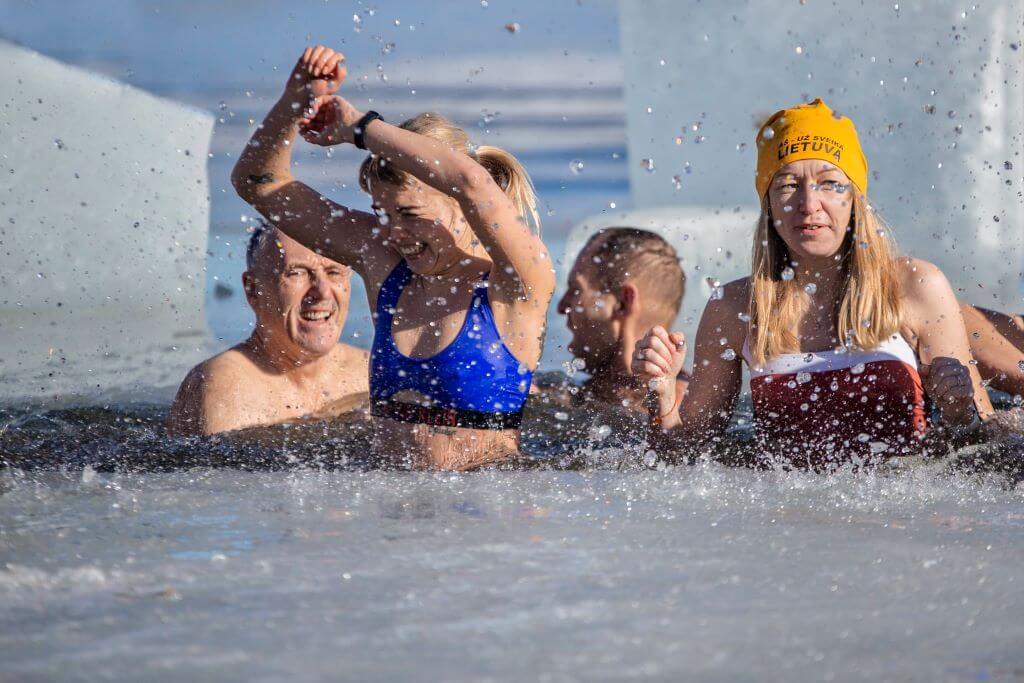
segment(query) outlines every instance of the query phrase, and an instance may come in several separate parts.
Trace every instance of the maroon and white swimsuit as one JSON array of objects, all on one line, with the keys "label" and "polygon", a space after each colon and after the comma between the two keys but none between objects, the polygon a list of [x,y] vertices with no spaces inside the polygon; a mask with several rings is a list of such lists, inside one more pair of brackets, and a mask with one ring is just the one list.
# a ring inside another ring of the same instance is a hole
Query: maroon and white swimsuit
[{"label": "maroon and white swimsuit", "polygon": [[900,334],[895,334],[876,348],[783,354],[771,359],[761,368],[752,367],[748,346],[744,343],[743,356],[750,370],[755,433],[766,455],[795,465],[816,466],[914,453],[926,429],[923,389],[914,351]]}]

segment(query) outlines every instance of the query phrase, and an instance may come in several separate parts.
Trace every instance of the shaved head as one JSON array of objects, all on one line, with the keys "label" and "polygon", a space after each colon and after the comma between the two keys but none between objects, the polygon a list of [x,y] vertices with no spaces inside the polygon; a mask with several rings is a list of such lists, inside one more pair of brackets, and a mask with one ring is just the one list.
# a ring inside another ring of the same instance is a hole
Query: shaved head
[{"label": "shaved head", "polygon": [[671,325],[680,309],[685,287],[685,275],[675,250],[664,238],[653,232],[631,227],[614,227],[601,230],[590,238],[581,252],[581,263],[592,275],[596,284],[604,291],[616,293],[627,283],[632,282],[640,291],[652,324]]}]

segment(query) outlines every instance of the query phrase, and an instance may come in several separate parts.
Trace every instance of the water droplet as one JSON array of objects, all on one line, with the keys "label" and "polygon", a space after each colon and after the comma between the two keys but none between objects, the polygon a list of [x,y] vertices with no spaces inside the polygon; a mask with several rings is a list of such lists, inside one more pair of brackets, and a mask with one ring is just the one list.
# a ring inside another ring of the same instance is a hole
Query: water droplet
[{"label": "water droplet", "polygon": [[1008,170],[1012,170],[1013,169],[1013,165],[1011,161],[1004,161],[1004,169]]},{"label": "water droplet", "polygon": [[65,144],[62,139],[58,138],[57,138],[55,139],[54,140],[54,144],[57,149],[62,150],[66,148]]},{"label": "water droplet", "polygon": [[799,55],[803,53],[803,48],[800,46],[796,46],[795,49],[795,53]]},{"label": "water droplet", "polygon": [[724,289],[719,280],[712,277],[706,277],[705,281],[710,289],[710,300],[721,300],[724,296]]},{"label": "water droplet", "polygon": [[680,175],[674,175],[672,178],[672,183],[675,190],[680,190],[682,187],[682,180]]},{"label": "water droplet", "polygon": [[584,162],[580,160],[572,160],[569,165],[570,172],[574,175],[579,175],[583,171],[584,167]]},{"label": "water droplet", "polygon": [[801,384],[805,383],[810,382],[812,377],[810,372],[805,371],[797,373],[796,377],[796,381]]},{"label": "water droplet", "polygon": [[774,130],[770,126],[763,131],[762,137],[766,140],[770,140],[774,138],[775,134]]},{"label": "water droplet", "polygon": [[641,167],[649,173],[653,173],[655,170],[655,164],[653,159],[647,158],[641,159]]},{"label": "water droplet", "polygon": [[817,290],[816,283],[809,283],[804,286],[804,291],[809,295],[814,295]]},{"label": "water droplet", "polygon": [[589,432],[590,439],[596,441],[602,440],[608,437],[612,433],[612,428],[607,425],[599,425],[590,429]]},{"label": "water droplet", "polygon": [[511,34],[517,33],[520,29],[520,24],[516,22],[512,22],[505,24],[504,28]]},{"label": "water droplet", "polygon": [[809,408],[809,404],[807,403],[802,403],[800,407],[801,411],[805,411],[806,412]]},{"label": "water droplet", "polygon": [[559,411],[554,414],[555,419],[561,421],[565,421],[569,419],[569,414],[563,411]]},{"label": "water droplet", "polygon": [[859,363],[852,366],[850,370],[851,374],[860,374],[864,372],[865,368],[865,363]]},{"label": "water droplet", "polygon": [[781,275],[781,279],[784,281],[792,281],[795,276],[794,270],[790,267],[787,266],[782,270]]},{"label": "water droplet", "polygon": [[730,348],[726,348],[721,354],[720,357],[727,361],[731,361],[736,358],[736,354],[734,350]]},{"label": "water droplet", "polygon": [[749,322],[751,318],[750,317],[747,313],[741,311],[737,315],[738,319],[743,322],[745,323]]},{"label": "water droplet", "polygon": [[869,319],[865,319],[861,321],[861,326],[866,329],[870,328],[871,326],[871,320]]}]

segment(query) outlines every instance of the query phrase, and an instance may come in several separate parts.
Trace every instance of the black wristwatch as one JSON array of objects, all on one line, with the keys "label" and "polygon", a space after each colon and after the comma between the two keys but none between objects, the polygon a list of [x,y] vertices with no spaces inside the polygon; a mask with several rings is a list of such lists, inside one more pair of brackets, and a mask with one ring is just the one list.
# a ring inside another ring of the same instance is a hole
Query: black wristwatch
[{"label": "black wristwatch", "polygon": [[364,133],[367,127],[372,121],[377,120],[383,121],[383,117],[376,111],[370,110],[365,113],[354,126],[354,136],[353,143],[357,148],[365,150]]}]

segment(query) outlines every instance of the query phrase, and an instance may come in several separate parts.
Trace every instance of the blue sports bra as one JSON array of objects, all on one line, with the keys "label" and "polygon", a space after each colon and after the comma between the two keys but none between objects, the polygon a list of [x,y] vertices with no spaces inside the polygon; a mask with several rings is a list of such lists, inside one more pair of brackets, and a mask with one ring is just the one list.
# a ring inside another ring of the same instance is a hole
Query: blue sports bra
[{"label": "blue sports bra", "polygon": [[[520,426],[522,409],[531,387],[532,371],[516,359],[503,342],[496,326],[489,302],[486,282],[477,286],[461,329],[453,341],[440,352],[428,358],[415,359],[398,352],[392,334],[392,322],[401,293],[413,275],[405,260],[399,262],[383,283],[377,298],[375,329],[370,361],[370,391],[373,415],[409,422],[447,426],[500,429],[514,429]],[[391,400],[392,396],[404,390],[413,390],[430,399],[425,405]]]}]

